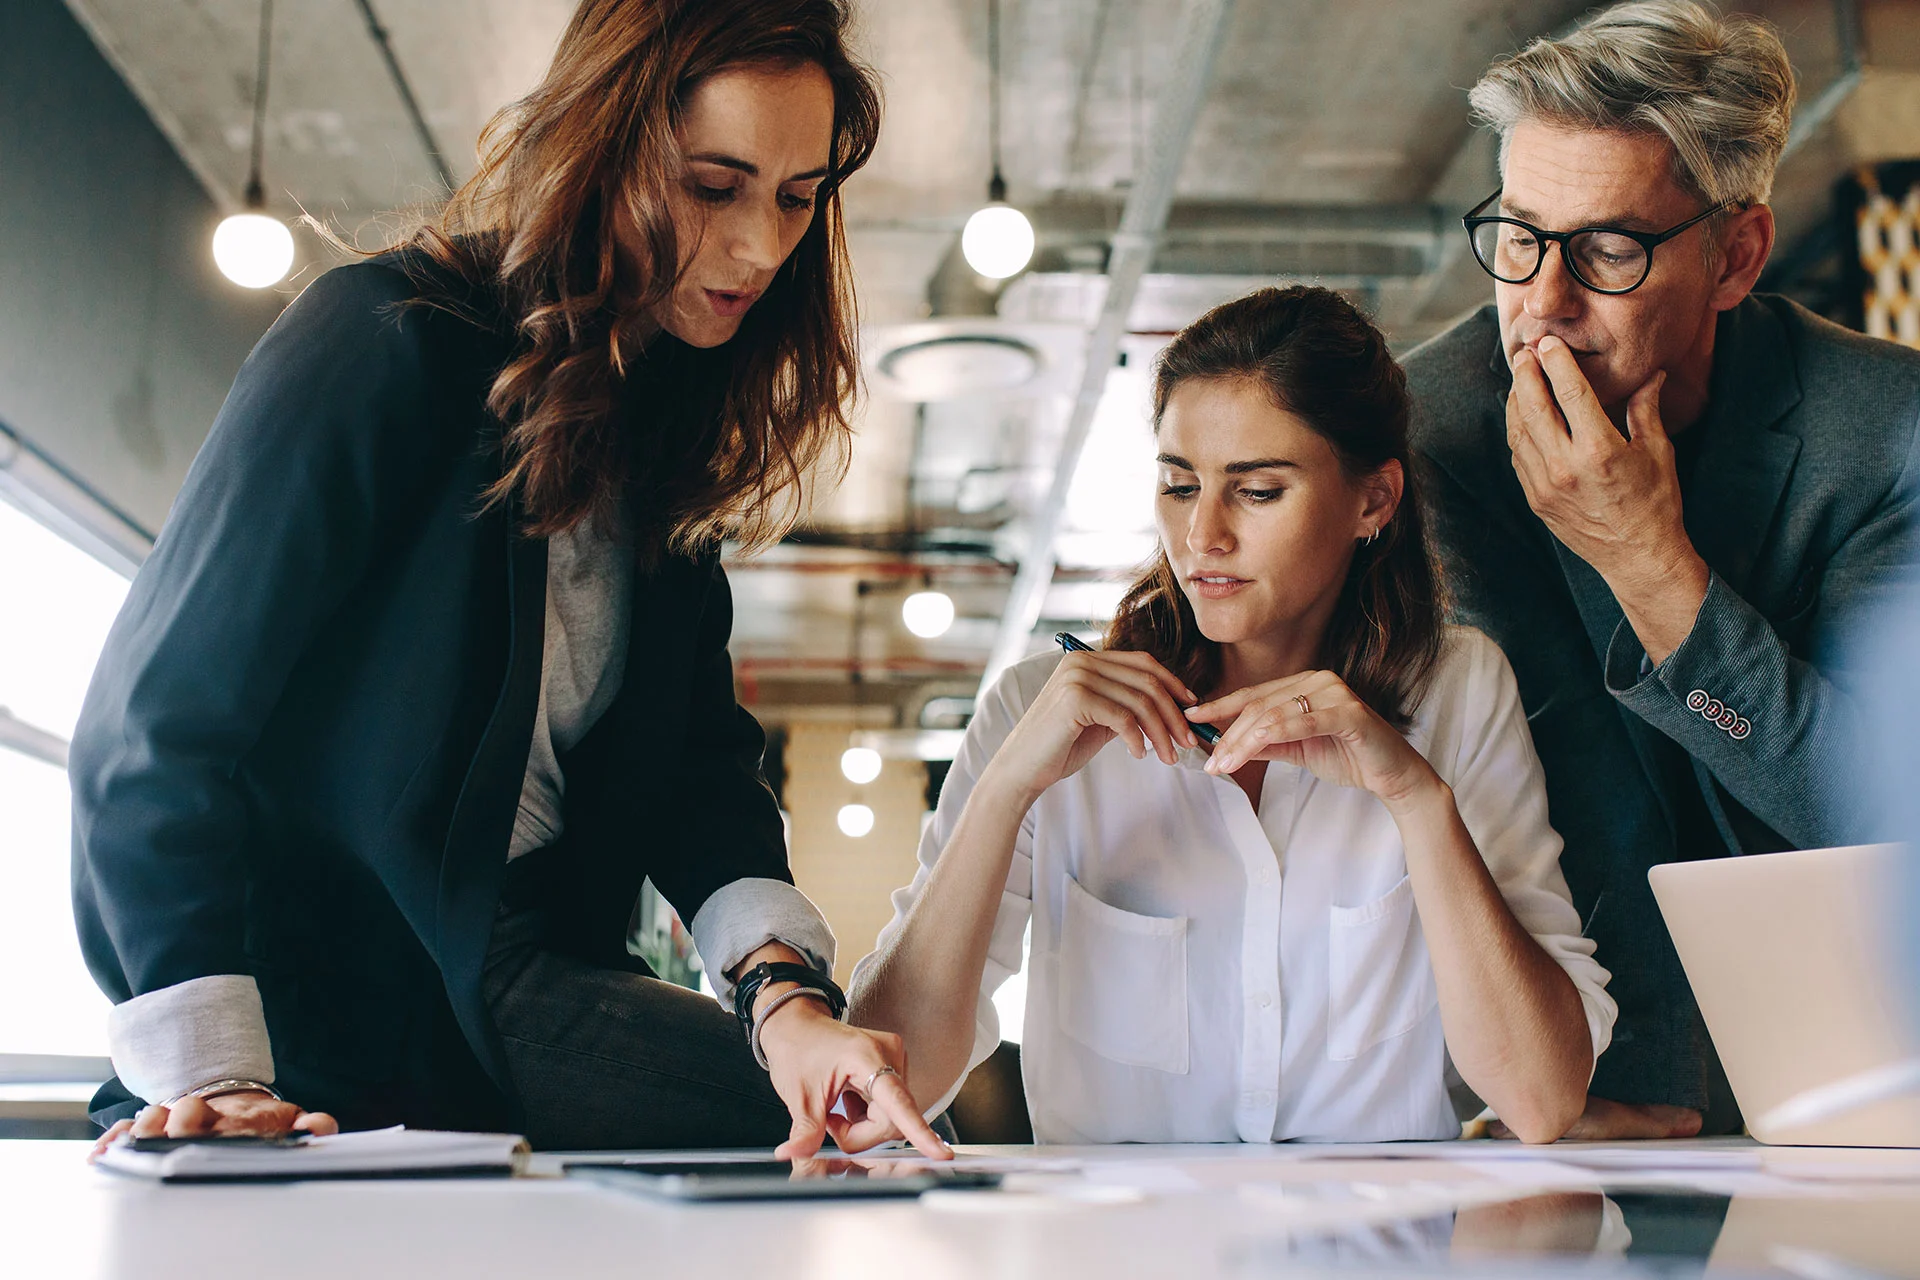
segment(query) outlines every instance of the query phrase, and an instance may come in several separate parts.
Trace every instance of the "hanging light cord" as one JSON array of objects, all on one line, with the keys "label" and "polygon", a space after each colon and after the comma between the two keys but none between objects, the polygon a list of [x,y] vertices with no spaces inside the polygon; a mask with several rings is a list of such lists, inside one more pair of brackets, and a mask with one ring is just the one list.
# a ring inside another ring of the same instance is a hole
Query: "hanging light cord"
[{"label": "hanging light cord", "polygon": [[989,124],[991,168],[989,198],[991,202],[1004,203],[1006,199],[1006,183],[1001,169],[1000,34],[1000,0],[989,0],[988,24],[989,62]]},{"label": "hanging light cord", "polygon": [[273,0],[262,0],[258,45],[249,177],[244,195],[246,207],[251,210],[261,210],[265,205],[262,177],[265,113],[269,75]]}]

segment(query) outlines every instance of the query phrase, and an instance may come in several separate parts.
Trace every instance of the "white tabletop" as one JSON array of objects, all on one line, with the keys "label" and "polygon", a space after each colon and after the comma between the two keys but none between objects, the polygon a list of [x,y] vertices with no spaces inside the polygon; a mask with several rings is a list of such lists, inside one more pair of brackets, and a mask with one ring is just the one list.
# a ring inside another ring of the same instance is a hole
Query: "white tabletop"
[{"label": "white tabletop", "polygon": [[[1331,1266],[1480,1271],[1490,1261],[1623,1255],[1632,1263],[1663,1247],[1715,1272],[1920,1277],[1920,1152],[1772,1149],[1726,1141],[1575,1145],[1529,1151],[1503,1143],[1403,1144],[1387,1148],[1263,1147],[962,1148],[966,1158],[1014,1162],[1005,1192],[941,1192],[917,1201],[684,1205],[655,1201],[560,1177],[167,1187],[113,1176],[85,1165],[85,1143],[0,1141],[0,1276],[219,1277],[621,1277],[939,1280],[1094,1275],[1258,1276]],[[535,1174],[553,1175],[557,1158],[537,1157]]]}]

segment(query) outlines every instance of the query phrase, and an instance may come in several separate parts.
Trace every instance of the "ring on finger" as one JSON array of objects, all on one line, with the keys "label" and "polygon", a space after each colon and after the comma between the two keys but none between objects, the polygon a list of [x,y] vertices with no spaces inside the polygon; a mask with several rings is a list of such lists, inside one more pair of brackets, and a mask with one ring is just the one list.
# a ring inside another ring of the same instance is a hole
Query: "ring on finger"
[{"label": "ring on finger", "polygon": [[883,1065],[868,1076],[861,1090],[863,1096],[871,1098],[873,1093],[874,1086],[879,1078],[886,1075],[891,1075],[898,1077],[899,1073],[895,1068],[889,1065]]},{"label": "ring on finger", "polygon": [[1294,695],[1293,700],[1299,704],[1300,710],[1302,715],[1306,715],[1311,714],[1311,705],[1306,695],[1302,694]]}]

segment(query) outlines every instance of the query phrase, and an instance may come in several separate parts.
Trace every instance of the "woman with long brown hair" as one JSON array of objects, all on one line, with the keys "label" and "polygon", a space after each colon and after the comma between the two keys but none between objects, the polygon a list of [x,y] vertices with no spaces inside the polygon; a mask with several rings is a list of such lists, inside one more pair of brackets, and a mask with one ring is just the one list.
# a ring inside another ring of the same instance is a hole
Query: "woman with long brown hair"
[{"label": "woman with long brown hair", "polygon": [[[1021,1065],[1035,1134],[1042,1142],[1393,1140],[1458,1136],[1448,1067],[1522,1138],[1549,1142],[1580,1114],[1594,1059],[1606,1046],[1614,1011],[1560,874],[1541,773],[1504,655],[1480,633],[1447,625],[1407,456],[1407,390],[1380,334],[1336,293],[1269,288],[1213,310],[1175,337],[1159,360],[1154,387],[1159,555],[1122,602],[1101,651],[1032,656],[1009,669],[981,701],[920,848],[921,868],[854,980],[854,1021],[903,1036],[922,1098],[946,1097],[1000,1042],[992,992],[1022,964],[1022,934],[1032,925]],[[1195,726],[1222,730],[1208,753]]]},{"label": "woman with long brown hair", "polygon": [[[901,1134],[944,1154],[914,1107],[897,1038],[844,1026],[826,923],[790,882],[779,811],[760,774],[761,730],[735,701],[727,652],[732,606],[717,552],[723,534],[764,545],[790,522],[801,475],[845,446],[856,362],[839,189],[872,153],[880,116],[874,77],[848,54],[845,0],[583,0],[541,85],[490,127],[478,175],[400,249],[323,275],[286,311],[245,365],[107,644],[73,746],[76,912],[89,963],[115,1003],[109,1033],[117,1077],[96,1101],[95,1118],[143,1136],[389,1125],[521,1129],[543,1147],[762,1144],[808,1156],[828,1132],[849,1149]],[[626,948],[637,897],[649,877],[688,922],[725,1008],[652,977]]]}]

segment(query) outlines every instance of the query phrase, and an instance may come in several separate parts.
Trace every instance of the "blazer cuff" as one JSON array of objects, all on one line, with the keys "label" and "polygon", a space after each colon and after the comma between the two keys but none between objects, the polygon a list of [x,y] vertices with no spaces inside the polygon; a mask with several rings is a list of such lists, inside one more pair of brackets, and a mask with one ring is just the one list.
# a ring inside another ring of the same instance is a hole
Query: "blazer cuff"
[{"label": "blazer cuff", "polygon": [[204,1083],[227,1078],[240,1078],[273,1084],[275,1072],[263,1007],[255,979],[247,975],[212,975],[187,981],[130,999],[112,1008],[108,1016],[109,1051],[117,1076],[130,1093],[149,1102],[163,1102]]},{"label": "blazer cuff", "polygon": [[770,942],[779,942],[799,952],[811,967],[830,976],[836,953],[836,939],[816,907],[799,889],[784,881],[767,878],[742,878],[725,885],[708,897],[689,926],[709,980],[721,1005],[732,1011],[734,985],[726,973],[754,951]]},{"label": "blazer cuff", "polygon": [[1621,621],[1611,638],[1605,660],[1605,680],[1609,692],[1636,714],[1684,744],[1693,739],[1701,743],[1744,742],[1754,728],[1746,713],[1758,709],[1749,674],[1756,648],[1774,640],[1769,627],[1716,573],[1710,575],[1708,589],[1688,636],[1661,664],[1649,668],[1644,649],[1629,623]]}]

